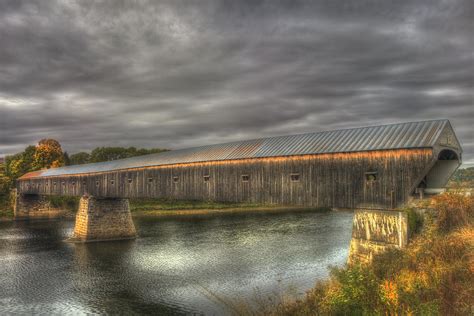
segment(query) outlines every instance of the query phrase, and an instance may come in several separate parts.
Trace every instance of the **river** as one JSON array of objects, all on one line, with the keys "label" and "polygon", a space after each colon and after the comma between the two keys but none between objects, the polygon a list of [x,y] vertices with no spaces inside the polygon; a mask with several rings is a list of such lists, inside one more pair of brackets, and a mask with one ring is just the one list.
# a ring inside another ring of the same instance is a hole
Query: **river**
[{"label": "river", "polygon": [[0,314],[184,314],[220,315],[230,313],[226,302],[247,301],[251,304],[255,299],[279,293],[300,295],[313,286],[315,281],[328,276],[328,265],[343,265],[347,259],[351,234],[352,212],[319,213],[315,212],[289,212],[267,213],[256,213],[146,218],[134,218],[139,238],[131,241],[74,244],[63,242],[73,232],[74,220],[59,220],[0,222]]}]

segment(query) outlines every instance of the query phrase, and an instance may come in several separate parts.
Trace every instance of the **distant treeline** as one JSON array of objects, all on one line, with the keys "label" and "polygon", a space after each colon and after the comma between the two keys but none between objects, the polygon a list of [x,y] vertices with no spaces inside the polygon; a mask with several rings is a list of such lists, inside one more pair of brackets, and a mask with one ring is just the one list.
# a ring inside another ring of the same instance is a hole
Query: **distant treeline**
[{"label": "distant treeline", "polygon": [[451,178],[450,181],[450,186],[458,186],[474,188],[474,167],[470,167],[468,168],[462,169],[458,169]]},{"label": "distant treeline", "polygon": [[81,152],[73,154],[69,156],[67,152],[64,153],[64,157],[65,165],[76,165],[90,163],[109,161],[150,154],[163,152],[168,150],[166,149],[157,148],[149,149],[143,149],[145,148],[138,149],[134,147],[97,147],[89,153],[87,152]]}]

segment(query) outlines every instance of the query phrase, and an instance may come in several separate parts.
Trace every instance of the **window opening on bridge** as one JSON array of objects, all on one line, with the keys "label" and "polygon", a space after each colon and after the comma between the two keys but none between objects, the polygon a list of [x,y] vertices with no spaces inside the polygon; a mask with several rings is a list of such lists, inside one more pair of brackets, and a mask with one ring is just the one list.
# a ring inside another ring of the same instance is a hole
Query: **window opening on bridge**
[{"label": "window opening on bridge", "polygon": [[133,180],[131,179],[133,178],[128,178],[128,180],[127,180],[129,184],[131,184]]},{"label": "window opening on bridge", "polygon": [[99,186],[99,181],[96,181],[96,186]]},{"label": "window opening on bridge", "polygon": [[376,181],[378,177],[378,173],[376,171],[372,171],[370,172],[366,172],[365,174],[365,178],[367,182],[372,182]]},{"label": "window opening on bridge", "polygon": [[249,175],[246,174],[241,176],[242,182],[249,182]]},{"label": "window opening on bridge", "polygon": [[148,179],[148,183],[152,183],[153,182],[153,178],[149,177]]},{"label": "window opening on bridge", "polygon": [[76,182],[74,181],[72,181],[72,185],[75,186]]},{"label": "window opening on bridge", "polygon": [[110,184],[113,185],[114,185],[115,181],[114,180],[110,180]]},{"label": "window opening on bridge", "polygon": [[56,186],[56,182],[53,182],[53,185]]},{"label": "window opening on bridge", "polygon": [[203,179],[204,177],[204,182],[209,182],[210,178],[210,175],[204,175]]},{"label": "window opening on bridge", "polygon": [[62,185],[65,186],[65,181],[62,181]]},{"label": "window opening on bridge", "polygon": [[291,182],[299,182],[300,180],[300,174],[298,173],[292,173],[291,175],[290,173],[290,178]]},{"label": "window opening on bridge", "polygon": [[174,176],[173,178],[173,182],[176,183],[179,181],[179,177],[178,176]]}]

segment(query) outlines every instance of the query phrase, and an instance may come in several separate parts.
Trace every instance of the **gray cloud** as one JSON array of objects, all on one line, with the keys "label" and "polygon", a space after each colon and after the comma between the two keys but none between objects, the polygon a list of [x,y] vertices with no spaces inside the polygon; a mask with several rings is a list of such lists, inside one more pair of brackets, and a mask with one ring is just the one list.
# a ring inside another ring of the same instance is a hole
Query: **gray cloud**
[{"label": "gray cloud", "polygon": [[474,162],[473,119],[474,115],[474,3],[470,1],[256,1],[159,1],[0,1],[0,156],[16,152],[44,137],[57,138],[70,153],[109,145],[176,148],[242,139],[384,123],[449,117],[455,127],[465,150],[464,161]]}]

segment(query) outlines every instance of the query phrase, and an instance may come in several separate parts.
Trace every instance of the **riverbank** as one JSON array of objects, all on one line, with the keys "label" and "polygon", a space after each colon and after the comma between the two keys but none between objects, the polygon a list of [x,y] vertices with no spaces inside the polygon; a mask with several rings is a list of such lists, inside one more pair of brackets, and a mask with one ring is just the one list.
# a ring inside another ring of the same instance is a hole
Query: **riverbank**
[{"label": "riverbank", "polygon": [[295,300],[282,295],[275,299],[262,300],[257,313],[251,304],[228,302],[227,306],[239,315],[353,315],[469,315],[474,309],[474,230],[474,197],[453,193],[448,193],[433,198],[430,204],[420,207],[418,211],[424,211],[424,222],[421,231],[413,238],[405,249],[395,249],[375,256],[372,263],[347,265],[342,268],[332,268],[329,279],[318,283],[301,299]]},{"label": "riverbank", "polygon": [[241,207],[233,208],[209,209],[177,209],[169,210],[163,209],[157,210],[135,211],[132,212],[132,217],[148,217],[171,216],[203,215],[223,214],[230,213],[247,213],[264,212],[268,213],[287,212],[326,212],[329,210],[307,207],[294,207],[274,206],[270,207],[261,206],[257,207],[251,207],[245,208]]},{"label": "riverbank", "polygon": [[[237,203],[190,200],[186,201],[162,199],[130,199],[130,209],[133,217],[149,217],[172,216],[205,215],[232,213],[272,212],[285,212],[289,211],[296,212],[304,212],[308,211],[315,212],[329,212],[330,208],[322,208],[299,206],[288,206],[266,205],[251,203]],[[79,197],[62,197],[52,196],[50,198],[51,206],[56,209],[63,210],[62,218],[74,218],[78,207]],[[6,202],[4,208],[0,209],[0,221],[9,221],[13,220],[13,212]]]},{"label": "riverbank", "polygon": [[252,203],[238,203],[224,202],[202,201],[184,201],[161,199],[130,199],[130,207],[132,216],[170,216],[193,215],[203,215],[229,213],[262,212],[278,212],[291,210],[292,211],[313,211],[326,212],[331,210],[327,208],[288,206],[264,205]]}]

